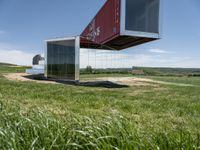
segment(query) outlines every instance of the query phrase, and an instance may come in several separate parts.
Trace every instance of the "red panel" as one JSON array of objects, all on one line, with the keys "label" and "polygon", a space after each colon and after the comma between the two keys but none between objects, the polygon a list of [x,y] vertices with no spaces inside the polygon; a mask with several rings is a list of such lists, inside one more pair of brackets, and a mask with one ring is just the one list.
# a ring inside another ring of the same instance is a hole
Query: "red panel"
[{"label": "red panel", "polygon": [[81,43],[84,44],[88,43],[87,44],[91,43],[96,44],[103,44],[109,41],[118,36],[119,36],[120,32],[120,0],[107,0],[107,1],[94,18],[86,28],[81,35]]}]

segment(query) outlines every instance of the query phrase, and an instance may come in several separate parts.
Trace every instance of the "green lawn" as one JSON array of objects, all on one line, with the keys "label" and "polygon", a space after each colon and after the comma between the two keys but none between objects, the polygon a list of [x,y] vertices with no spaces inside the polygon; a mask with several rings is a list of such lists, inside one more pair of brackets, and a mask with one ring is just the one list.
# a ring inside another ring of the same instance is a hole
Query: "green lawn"
[{"label": "green lawn", "polygon": [[[42,84],[30,82],[8,81],[1,75],[10,72],[23,72],[24,68],[0,66],[0,149],[12,149],[16,150],[29,149],[64,149],[121,149],[119,150],[129,149],[200,149],[200,78],[196,77],[186,78],[188,77],[152,77],[154,76],[144,77],[156,80],[177,83],[192,84],[196,86],[182,86],[159,84],[153,83],[147,86],[138,85],[121,88],[88,87],[71,85],[57,84]],[[80,78],[87,79],[94,78],[94,76],[85,75]],[[103,75],[97,75],[102,77]]]},{"label": "green lawn", "polygon": [[193,85],[200,86],[200,77],[175,77],[165,76],[167,77],[163,76],[165,77],[159,76],[146,76],[148,77],[143,76],[146,78],[152,79],[160,81],[170,82],[175,83],[192,84]]}]

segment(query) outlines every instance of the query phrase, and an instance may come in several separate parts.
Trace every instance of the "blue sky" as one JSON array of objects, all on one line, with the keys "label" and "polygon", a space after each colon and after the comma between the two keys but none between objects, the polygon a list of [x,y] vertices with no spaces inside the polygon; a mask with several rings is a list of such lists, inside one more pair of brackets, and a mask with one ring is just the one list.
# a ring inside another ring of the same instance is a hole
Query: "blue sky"
[{"label": "blue sky", "polygon": [[[35,54],[42,53],[44,52],[44,40],[51,38],[67,36],[79,35],[94,16],[102,5],[104,4],[105,0],[0,0],[0,62],[4,61],[5,62],[15,63],[25,65],[30,65],[31,61],[31,57]],[[119,53],[120,58],[126,59],[124,65],[125,66],[133,65],[134,66],[144,66],[167,67],[200,67],[200,0],[163,0],[164,2],[163,9],[162,38],[161,40],[152,42],[135,47],[124,50]],[[83,56],[82,62],[86,63],[87,57]],[[84,50],[82,51],[86,52],[88,51]]]}]

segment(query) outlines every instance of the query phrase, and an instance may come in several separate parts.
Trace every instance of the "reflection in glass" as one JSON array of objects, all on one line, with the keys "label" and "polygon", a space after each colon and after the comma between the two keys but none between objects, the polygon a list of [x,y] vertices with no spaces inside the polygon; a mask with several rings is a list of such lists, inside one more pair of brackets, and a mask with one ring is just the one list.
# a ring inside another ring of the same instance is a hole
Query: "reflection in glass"
[{"label": "reflection in glass", "polygon": [[51,78],[61,79],[74,80],[75,80],[75,40],[69,40],[65,41],[47,42],[47,76]]},{"label": "reflection in glass", "polygon": [[137,31],[143,32],[158,33],[159,31],[159,5],[160,1],[158,0],[126,0],[126,30]]}]

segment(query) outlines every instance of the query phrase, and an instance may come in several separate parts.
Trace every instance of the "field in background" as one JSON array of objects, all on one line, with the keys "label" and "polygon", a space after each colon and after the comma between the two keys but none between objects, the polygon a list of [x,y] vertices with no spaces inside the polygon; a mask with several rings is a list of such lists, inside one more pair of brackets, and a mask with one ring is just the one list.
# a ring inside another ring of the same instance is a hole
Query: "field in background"
[{"label": "field in background", "polygon": [[[151,80],[173,83],[173,84],[150,83],[142,85],[134,85],[126,87],[112,87],[108,88],[102,87],[94,87],[60,84],[40,84],[32,82],[9,81],[3,77],[3,74],[15,72],[24,72],[25,67],[3,64],[0,68],[0,149],[90,149],[184,149],[200,149],[200,77],[192,77],[186,76],[184,72],[171,76],[166,72],[167,76],[155,74],[150,76],[144,75],[135,77],[153,79]],[[82,74],[81,77],[83,80],[92,79],[99,77],[119,77],[123,76],[130,77],[134,76],[130,73],[116,73]],[[158,71],[151,68],[151,72],[156,72]]]},{"label": "field in background", "polygon": [[139,70],[143,70],[145,74],[146,75],[161,76],[200,76],[200,69],[198,68],[159,68],[143,67],[133,67],[133,69]]},{"label": "field in background", "polygon": [[132,71],[136,70],[142,72],[142,75],[147,76],[200,76],[200,69],[198,68],[161,68],[143,67],[134,67],[134,66],[131,68],[111,69],[94,69],[89,66],[85,69],[81,69],[80,73],[83,74],[135,74]]}]

